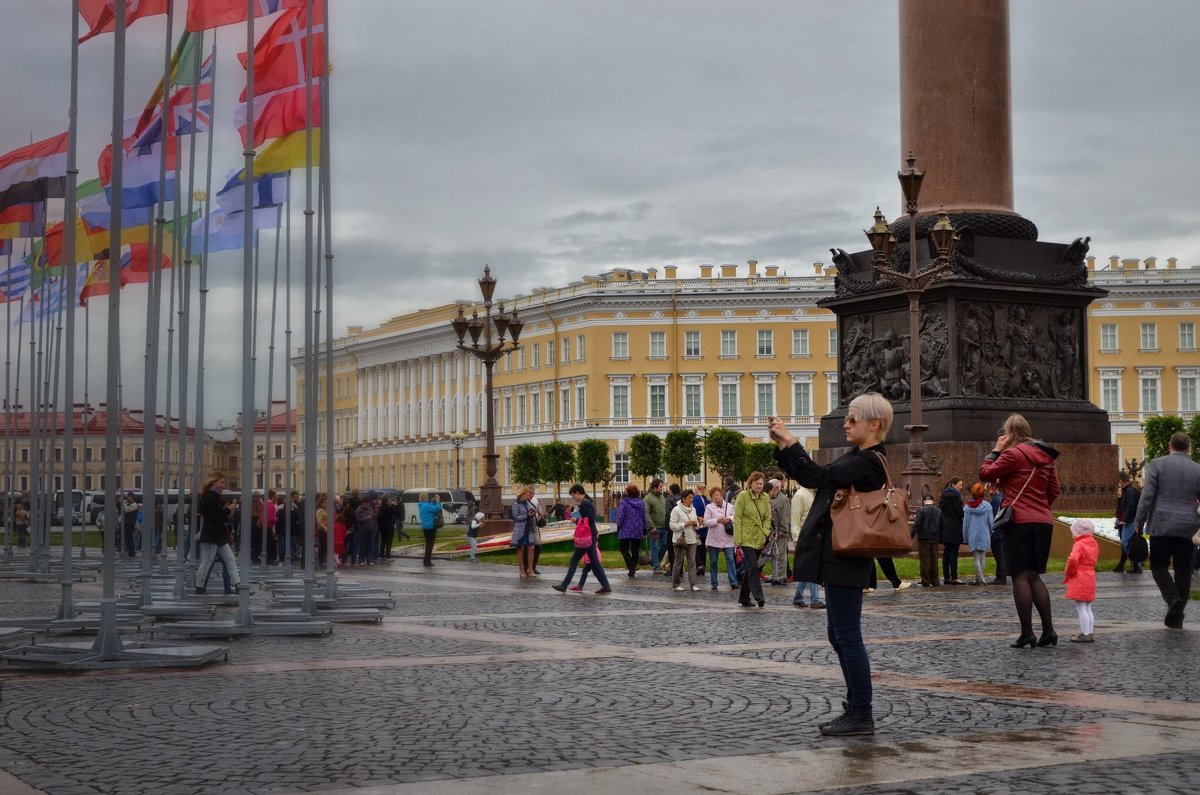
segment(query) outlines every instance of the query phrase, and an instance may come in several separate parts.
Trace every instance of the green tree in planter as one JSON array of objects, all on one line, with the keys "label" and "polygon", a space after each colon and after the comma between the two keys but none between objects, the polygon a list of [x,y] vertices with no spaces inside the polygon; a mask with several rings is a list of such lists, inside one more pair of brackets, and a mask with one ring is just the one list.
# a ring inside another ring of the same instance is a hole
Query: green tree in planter
[{"label": "green tree in planter", "polygon": [[575,474],[575,451],[573,445],[560,441],[554,441],[544,444],[541,448],[541,461],[540,472],[542,482],[555,483],[555,502],[559,501],[561,483],[574,480]]},{"label": "green tree in planter", "polygon": [[1193,461],[1200,462],[1200,413],[1197,413],[1188,424],[1187,429],[1187,433],[1190,439],[1190,455]]},{"label": "green tree in planter", "polygon": [[774,452],[778,447],[772,443],[753,443],[746,445],[743,461],[744,469],[743,477],[748,476],[750,472],[757,471],[765,473],[769,479],[776,468]]},{"label": "green tree in planter", "polygon": [[580,481],[592,485],[593,496],[596,489],[596,484],[604,480],[604,474],[611,469],[609,447],[607,443],[599,439],[592,438],[581,440],[578,444],[576,450],[576,464],[577,476]]},{"label": "green tree in planter", "polygon": [[708,464],[714,468],[722,477],[739,477],[745,454],[745,437],[739,432],[723,427],[718,427],[709,432],[705,441],[705,451]]},{"label": "green tree in planter", "polygon": [[676,429],[668,433],[665,438],[662,455],[662,465],[665,472],[678,478],[682,489],[686,475],[698,472],[700,468],[700,449],[697,435],[694,430],[686,429]]},{"label": "green tree in planter", "polygon": [[1144,424],[1144,431],[1146,451],[1145,456],[1147,461],[1169,454],[1168,445],[1171,435],[1185,430],[1184,422],[1180,417],[1173,415],[1160,415],[1148,419]]},{"label": "green tree in planter", "polygon": [[629,459],[629,471],[633,474],[643,478],[643,491],[646,485],[646,479],[656,475],[662,470],[662,441],[658,434],[647,432],[636,434],[630,438]]},{"label": "green tree in planter", "polygon": [[510,478],[514,485],[529,485],[541,482],[541,446],[533,444],[523,444],[513,448],[510,459]]}]

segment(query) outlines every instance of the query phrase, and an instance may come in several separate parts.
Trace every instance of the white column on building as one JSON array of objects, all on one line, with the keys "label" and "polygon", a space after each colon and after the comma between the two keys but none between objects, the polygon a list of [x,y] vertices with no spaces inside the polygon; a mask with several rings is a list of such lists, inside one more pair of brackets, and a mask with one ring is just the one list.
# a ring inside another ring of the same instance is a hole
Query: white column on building
[{"label": "white column on building", "polygon": [[432,370],[432,363],[430,357],[424,357],[421,362],[422,374],[420,393],[421,432],[422,438],[431,434],[432,420],[428,399]]},{"label": "white column on building", "polygon": [[394,363],[385,366],[385,383],[386,387],[384,395],[385,439],[390,441],[395,438],[395,393],[394,388],[396,367]]},{"label": "white column on building", "polygon": [[454,429],[457,432],[466,432],[466,408],[465,403],[466,393],[465,370],[465,353],[459,352],[455,357],[455,393],[456,397]]},{"label": "white column on building", "polygon": [[431,380],[432,415],[431,436],[440,436],[442,429],[442,413],[440,403],[442,388],[442,364],[441,357],[437,356],[432,359],[431,371],[432,375]]},{"label": "white column on building", "polygon": [[370,376],[370,388],[369,395],[370,417],[370,442],[376,442],[379,440],[379,426],[378,421],[379,399],[380,372],[378,367],[371,367]]},{"label": "white column on building", "polygon": [[479,412],[476,382],[476,374],[480,360],[472,355],[464,354],[467,358],[468,384],[467,382],[468,409],[466,415],[466,422],[465,433],[475,433],[477,429]]},{"label": "white column on building", "polygon": [[361,442],[365,439],[366,433],[367,414],[366,409],[366,376],[364,371],[360,370],[356,374],[358,402],[358,416],[356,442]]},{"label": "white column on building", "polygon": [[406,390],[406,373],[407,365],[404,361],[396,364],[396,376],[397,380],[396,389],[396,438],[404,439],[408,432],[405,408],[407,403]]}]

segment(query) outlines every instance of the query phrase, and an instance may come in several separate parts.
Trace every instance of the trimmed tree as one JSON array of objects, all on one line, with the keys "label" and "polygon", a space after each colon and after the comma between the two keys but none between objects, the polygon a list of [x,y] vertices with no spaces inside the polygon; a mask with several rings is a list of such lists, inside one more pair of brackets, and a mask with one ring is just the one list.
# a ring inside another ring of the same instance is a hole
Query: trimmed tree
[{"label": "trimmed tree", "polygon": [[743,461],[744,471],[743,477],[748,476],[750,472],[758,471],[766,474],[768,478],[772,477],[776,466],[774,452],[777,448],[776,444],[759,442],[746,445]]},{"label": "trimmed tree", "polygon": [[1160,415],[1148,419],[1144,424],[1145,448],[1145,457],[1147,461],[1169,454],[1168,445],[1170,437],[1177,432],[1183,432],[1185,428],[1183,419],[1175,415]]},{"label": "trimmed tree", "polygon": [[572,481],[575,476],[575,451],[573,445],[560,441],[553,441],[542,445],[541,450],[540,475],[543,482],[555,484],[555,503],[559,502],[561,482]]},{"label": "trimmed tree", "polygon": [[694,430],[686,429],[676,429],[668,433],[665,438],[662,454],[662,463],[664,471],[678,478],[682,490],[686,475],[698,472],[700,468],[700,449],[697,435]]},{"label": "trimmed tree", "polygon": [[608,444],[602,440],[593,438],[580,440],[576,448],[576,470],[578,479],[582,482],[591,484],[593,493],[596,491],[596,484],[604,480],[604,473],[610,469],[610,454]]},{"label": "trimmed tree", "polygon": [[643,478],[643,491],[646,486],[646,478],[656,476],[662,467],[662,441],[658,434],[647,432],[636,434],[630,438],[629,457],[629,471],[633,474]]},{"label": "trimmed tree", "polygon": [[1195,461],[1200,462],[1200,412],[1192,418],[1187,427],[1187,433],[1190,439],[1190,457]]},{"label": "trimmed tree", "polygon": [[514,485],[529,485],[541,482],[541,446],[533,444],[522,444],[513,449],[510,458],[510,476]]},{"label": "trimmed tree", "polygon": [[728,428],[718,427],[709,432],[705,441],[705,448],[707,463],[719,473],[723,481],[725,477],[739,477],[744,458],[745,438],[741,433]]}]

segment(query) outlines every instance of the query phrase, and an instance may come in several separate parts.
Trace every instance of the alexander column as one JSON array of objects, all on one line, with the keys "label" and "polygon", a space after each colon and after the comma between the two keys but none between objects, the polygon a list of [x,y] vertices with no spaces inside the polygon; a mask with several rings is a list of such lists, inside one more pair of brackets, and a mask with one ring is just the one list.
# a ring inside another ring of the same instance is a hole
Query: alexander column
[{"label": "alexander column", "polygon": [[[903,185],[911,153],[922,176],[913,234],[904,207],[890,226],[882,216],[870,228],[871,249],[852,253],[833,249],[837,273],[834,297],[820,303],[837,314],[839,346],[839,406],[821,420],[821,448],[845,445],[841,426],[849,400],[866,391],[880,391],[893,403],[896,417],[888,442],[895,462],[908,459],[914,388],[919,390],[920,426],[928,426],[917,458],[928,463],[932,472],[907,484],[914,495],[950,476],[970,477],[993,444],[1002,421],[1013,412],[1027,416],[1035,433],[1060,449],[1059,472],[1066,486],[1058,504],[1067,510],[1106,509],[1118,463],[1106,413],[1088,401],[1087,305],[1106,293],[1087,282],[1088,237],[1065,243],[1039,241],[1036,224],[1018,214],[1014,206],[1008,0],[899,0],[901,129],[896,152]],[[918,312],[909,312],[914,285],[905,290],[895,274],[921,276]],[[863,220],[870,226],[871,207],[864,207]],[[957,239],[947,246],[951,227]]]}]

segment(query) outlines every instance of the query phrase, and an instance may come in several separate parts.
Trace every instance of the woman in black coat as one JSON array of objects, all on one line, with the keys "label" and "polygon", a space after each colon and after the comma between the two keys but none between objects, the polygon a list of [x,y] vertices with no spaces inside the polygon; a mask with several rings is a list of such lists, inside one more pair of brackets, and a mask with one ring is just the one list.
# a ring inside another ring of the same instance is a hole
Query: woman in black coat
[{"label": "woman in black coat", "polygon": [[965,585],[957,576],[959,550],[964,541],[962,530],[964,515],[964,509],[961,494],[963,486],[963,479],[955,477],[948,482],[938,503],[944,519],[941,540],[943,546],[943,579],[946,585]]},{"label": "woman in black coat", "polygon": [[847,688],[845,711],[840,717],[820,725],[821,734],[832,736],[874,734],[870,665],[861,631],[863,590],[868,586],[874,564],[872,557],[843,557],[833,553],[830,509],[836,490],[853,487],[860,491],[880,490],[886,482],[883,441],[892,423],[892,407],[882,395],[867,392],[851,401],[843,427],[851,450],[828,465],[817,465],[779,418],[771,418],[770,435],[777,445],[776,458],[781,468],[801,486],[817,491],[797,543],[793,573],[797,582],[817,582],[825,585],[828,638],[839,659]]}]

